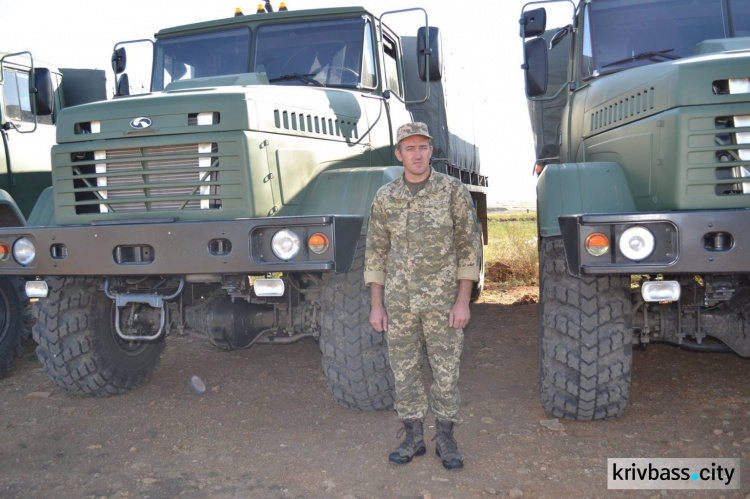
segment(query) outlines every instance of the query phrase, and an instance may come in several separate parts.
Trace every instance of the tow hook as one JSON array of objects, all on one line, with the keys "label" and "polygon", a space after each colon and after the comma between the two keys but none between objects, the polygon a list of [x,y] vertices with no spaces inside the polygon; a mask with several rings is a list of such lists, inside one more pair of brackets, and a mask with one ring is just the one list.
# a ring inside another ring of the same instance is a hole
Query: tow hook
[{"label": "tow hook", "polygon": [[[178,296],[182,292],[185,282],[183,277],[175,293],[168,296],[159,294],[137,293],[112,293],[109,288],[109,278],[104,282],[104,291],[107,296],[115,302],[115,328],[118,335],[123,339],[129,341],[152,341],[158,339],[163,333],[166,321],[166,306],[165,302]],[[132,303],[140,303],[148,305],[154,308],[160,309],[160,322],[158,331],[153,335],[128,335],[122,332],[120,326],[120,309]]]}]

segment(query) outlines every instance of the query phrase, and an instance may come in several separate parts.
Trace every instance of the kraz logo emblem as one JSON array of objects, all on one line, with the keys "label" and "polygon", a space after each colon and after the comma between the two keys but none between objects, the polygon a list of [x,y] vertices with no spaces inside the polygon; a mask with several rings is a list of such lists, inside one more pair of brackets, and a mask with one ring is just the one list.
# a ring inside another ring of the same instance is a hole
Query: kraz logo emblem
[{"label": "kraz logo emblem", "polygon": [[135,129],[146,129],[152,125],[152,120],[146,117],[139,117],[134,119],[130,121],[130,126]]}]

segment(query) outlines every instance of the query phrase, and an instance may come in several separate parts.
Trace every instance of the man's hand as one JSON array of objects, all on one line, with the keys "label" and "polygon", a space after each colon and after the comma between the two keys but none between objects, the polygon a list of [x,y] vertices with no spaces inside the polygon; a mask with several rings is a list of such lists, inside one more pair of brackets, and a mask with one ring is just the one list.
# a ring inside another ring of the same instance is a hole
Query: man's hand
[{"label": "man's hand", "polygon": [[459,282],[459,286],[458,297],[451,310],[449,316],[449,326],[455,329],[463,329],[468,325],[470,318],[470,312],[469,305],[473,281],[464,279],[460,279]]},{"label": "man's hand", "polygon": [[382,306],[377,308],[373,307],[371,311],[369,322],[376,332],[382,332],[387,331],[388,327],[388,319],[386,311]]},{"label": "man's hand", "polygon": [[376,332],[383,332],[388,330],[388,319],[387,314],[383,305],[383,286],[376,283],[370,283],[371,293],[371,312],[369,322]]},{"label": "man's hand", "polygon": [[468,325],[470,318],[469,304],[457,301],[451,309],[449,317],[449,326],[455,329],[463,329]]}]

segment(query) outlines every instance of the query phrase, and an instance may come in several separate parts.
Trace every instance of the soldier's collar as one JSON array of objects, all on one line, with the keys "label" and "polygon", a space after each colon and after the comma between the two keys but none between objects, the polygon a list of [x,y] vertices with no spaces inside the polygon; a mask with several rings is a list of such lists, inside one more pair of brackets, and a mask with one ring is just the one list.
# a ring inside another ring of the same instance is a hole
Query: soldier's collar
[{"label": "soldier's collar", "polygon": [[405,177],[405,173],[403,173],[400,179],[401,183],[400,187],[402,190],[404,195],[408,197],[417,197],[425,193],[430,193],[435,191],[436,185],[436,171],[430,165],[430,174],[424,187],[414,196],[412,196],[408,186],[408,182]]}]

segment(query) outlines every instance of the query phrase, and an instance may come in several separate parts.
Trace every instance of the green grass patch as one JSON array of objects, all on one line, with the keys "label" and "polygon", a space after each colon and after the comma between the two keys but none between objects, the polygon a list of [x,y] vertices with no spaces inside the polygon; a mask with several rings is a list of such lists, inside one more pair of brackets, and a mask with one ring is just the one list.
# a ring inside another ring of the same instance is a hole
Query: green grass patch
[{"label": "green grass patch", "polygon": [[519,212],[507,211],[498,211],[496,212],[490,212],[488,216],[492,219],[496,219],[499,221],[519,221],[532,222],[536,223],[537,217],[536,213]]},{"label": "green grass patch", "polygon": [[537,222],[535,213],[517,213],[502,212],[490,214],[488,218],[489,244],[485,247],[486,269],[486,278],[494,284],[500,287],[523,286],[538,285],[538,275]]}]

